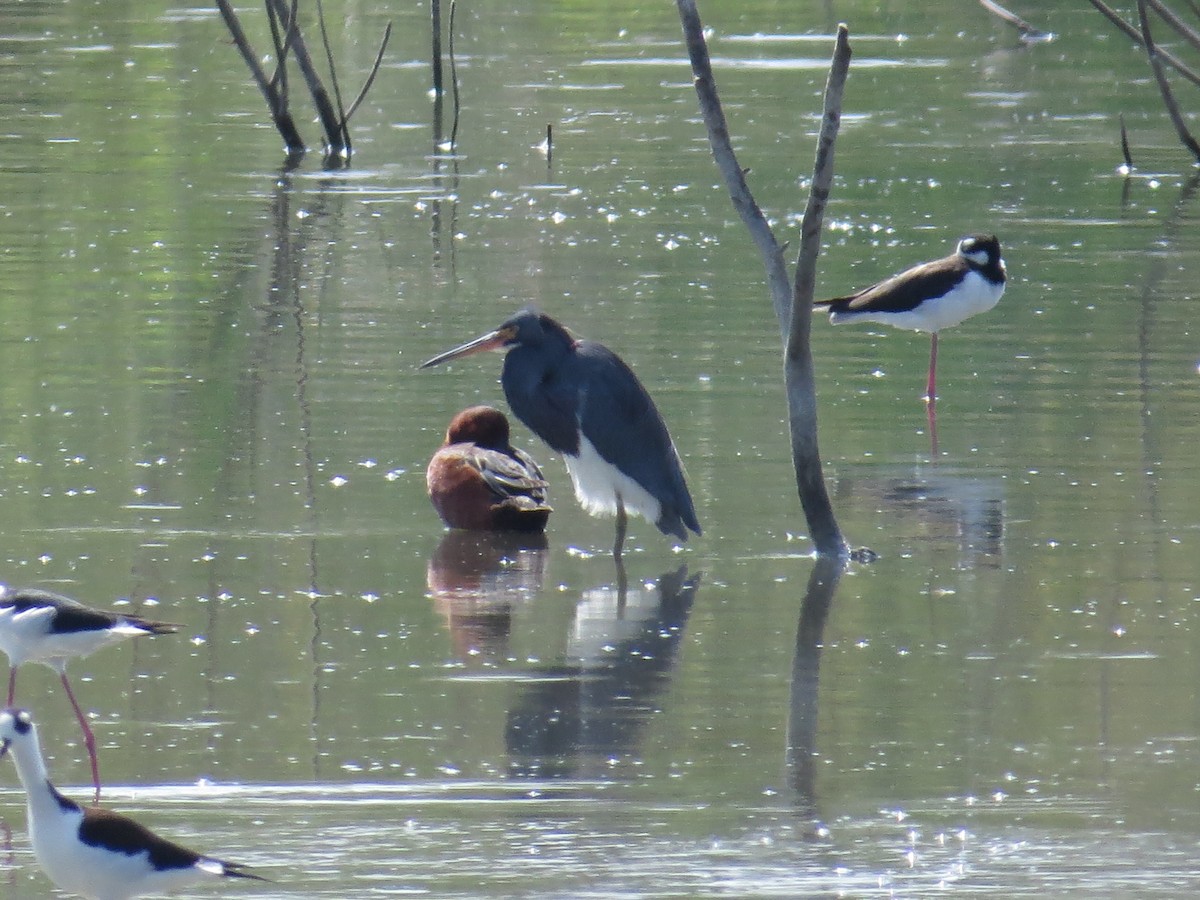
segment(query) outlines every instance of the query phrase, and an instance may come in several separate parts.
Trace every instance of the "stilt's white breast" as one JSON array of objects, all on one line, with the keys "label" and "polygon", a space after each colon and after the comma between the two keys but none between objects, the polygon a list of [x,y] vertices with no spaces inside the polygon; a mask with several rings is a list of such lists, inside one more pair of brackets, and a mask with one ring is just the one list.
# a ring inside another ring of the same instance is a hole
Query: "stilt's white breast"
[{"label": "stilt's white breast", "polygon": [[27,662],[40,662],[55,667],[63,660],[84,656],[129,637],[148,634],[148,630],[123,622],[108,629],[98,629],[69,632],[54,632],[52,628],[55,611],[51,606],[35,607],[18,612],[14,607],[0,607],[0,647],[14,666]]},{"label": "stilt's white breast", "polygon": [[832,324],[855,322],[877,322],[900,328],[926,332],[936,332],[955,326],[968,318],[990,310],[996,305],[1004,292],[1005,282],[993,283],[976,271],[970,271],[955,287],[940,297],[926,299],[913,309],[906,311],[862,311],[834,313],[829,317]]},{"label": "stilt's white breast", "polygon": [[10,659],[12,666],[18,666],[31,658],[36,658],[34,651],[44,640],[49,630],[55,611],[49,607],[41,607],[19,612],[12,606],[0,607],[0,648]]},{"label": "stilt's white breast", "polygon": [[587,512],[593,515],[616,514],[618,495],[627,512],[639,514],[652,523],[656,523],[661,513],[661,504],[636,482],[603,459],[588,439],[581,434],[579,456],[563,456],[572,479],[577,499]]}]

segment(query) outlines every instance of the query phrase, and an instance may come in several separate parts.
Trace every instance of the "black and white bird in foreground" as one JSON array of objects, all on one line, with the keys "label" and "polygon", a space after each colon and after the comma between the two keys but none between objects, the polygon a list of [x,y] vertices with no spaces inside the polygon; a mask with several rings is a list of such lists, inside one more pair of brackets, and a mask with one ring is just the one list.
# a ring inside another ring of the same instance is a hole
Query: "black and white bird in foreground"
[{"label": "black and white bird in foreground", "polygon": [[202,881],[220,878],[264,879],[238,864],[206,856],[168,841],[125,816],[97,807],[82,807],[59,792],[49,779],[34,723],[27,710],[7,709],[0,713],[0,758],[11,753],[27,797],[28,829],[35,856],[41,868],[60,890],[92,900],[119,900],[171,892]]},{"label": "black and white bird in foreground", "polygon": [[1006,272],[999,241],[995,235],[976,234],[961,238],[954,253],[941,259],[917,265],[875,285],[846,296],[815,302],[814,309],[829,309],[831,323],[874,322],[931,334],[931,351],[925,399],[932,403],[936,400],[936,363],[939,331],[960,323],[970,317],[990,310],[997,304],[1005,290]]},{"label": "black and white bird in foreground", "polygon": [[92,771],[96,799],[99,800],[100,782],[95,737],[75,696],[66,673],[66,663],[73,658],[82,657],[131,637],[166,634],[177,631],[177,625],[149,620],[135,615],[93,609],[67,597],[45,590],[22,588],[3,591],[0,595],[0,649],[8,656],[10,667],[6,706],[14,705],[17,669],[26,662],[40,662],[57,672],[81,727]]}]

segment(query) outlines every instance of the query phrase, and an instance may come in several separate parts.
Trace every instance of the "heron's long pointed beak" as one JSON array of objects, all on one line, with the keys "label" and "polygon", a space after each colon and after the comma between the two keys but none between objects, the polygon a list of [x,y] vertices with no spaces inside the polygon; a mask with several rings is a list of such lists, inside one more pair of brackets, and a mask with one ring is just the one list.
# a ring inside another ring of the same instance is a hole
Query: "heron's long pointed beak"
[{"label": "heron's long pointed beak", "polygon": [[502,349],[515,335],[515,328],[508,327],[496,330],[436,356],[421,364],[420,369],[428,368],[438,364],[483,351]]}]

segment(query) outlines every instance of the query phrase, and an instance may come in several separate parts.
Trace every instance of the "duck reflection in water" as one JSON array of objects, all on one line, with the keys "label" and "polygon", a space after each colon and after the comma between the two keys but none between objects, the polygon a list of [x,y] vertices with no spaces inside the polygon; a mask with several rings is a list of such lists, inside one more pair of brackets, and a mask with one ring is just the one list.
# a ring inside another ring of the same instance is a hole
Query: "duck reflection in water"
[{"label": "duck reflection in water", "polygon": [[457,658],[465,662],[489,665],[509,659],[508,646],[513,612],[540,590],[544,579],[547,542],[544,535],[497,531],[487,532],[453,530],[446,533],[428,561],[426,587],[445,620]]},{"label": "duck reflection in water", "polygon": [[536,462],[526,453],[511,446],[508,420],[499,410],[486,406],[475,406],[458,413],[448,427],[443,445],[434,455],[427,468],[427,484],[430,500],[444,523],[449,527],[478,531],[492,530],[537,533],[544,531],[551,508],[546,502],[546,482]]},{"label": "duck reflection in water", "polygon": [[623,762],[635,757],[644,728],[659,709],[657,701],[667,688],[701,576],[689,576],[685,565],[660,577],[656,585],[624,591],[608,588],[588,591],[579,602],[564,661],[532,672],[508,714],[505,739],[512,776],[544,778],[613,777],[613,760]]}]

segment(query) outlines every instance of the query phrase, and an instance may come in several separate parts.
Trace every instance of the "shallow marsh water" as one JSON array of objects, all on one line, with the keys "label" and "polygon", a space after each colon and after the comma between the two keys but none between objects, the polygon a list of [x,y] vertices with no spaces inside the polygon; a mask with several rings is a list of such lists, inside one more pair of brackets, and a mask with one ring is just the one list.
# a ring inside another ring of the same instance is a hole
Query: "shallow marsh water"
[{"label": "shallow marsh water", "polygon": [[[811,559],[787,461],[777,338],[757,259],[707,155],[673,5],[467,4],[458,11],[463,106],[457,153],[437,152],[427,85],[427,10],[328,4],[346,83],[358,84],[388,17],[398,26],[379,82],[354,122],[354,166],[327,173],[314,157],[286,173],[260,100],[209,7],[1,3],[0,267],[5,373],[0,382],[0,577],[183,623],[183,634],[114,649],[71,666],[99,737],[107,802],[188,843],[261,866],[277,883],[244,890],[252,897],[869,896],[1182,895],[1199,887],[1198,557],[1197,189],[1142,59],[1082,5],[1053,4],[1040,14],[1059,40],[1026,49],[975,4],[826,4],[811,17],[771,2],[703,3],[721,92],[753,188],[783,233],[799,216],[834,25],[847,21],[855,49],[819,281],[821,294],[841,292],[946,252],[968,230],[1000,234],[1011,281],[999,307],[943,335],[936,454],[921,399],[929,341],[910,333],[814,325],[823,448],[834,503],[849,539],[882,555],[832,584]],[[610,525],[577,509],[561,464],[518,428],[553,480],[555,512],[545,547],[444,534],[424,497],[423,468],[452,413],[471,402],[503,403],[495,356],[418,374],[420,360],[490,328],[529,301],[620,352],[653,391],[681,449],[706,534],[681,548],[639,521],[631,529],[628,594],[618,596]],[[37,712],[57,780],[82,797],[89,772],[70,711],[49,671],[23,672],[19,699]],[[46,895],[25,840],[21,793],[10,768],[0,769],[0,815],[15,834],[0,867],[6,898]],[[1118,112],[1129,122],[1138,171],[1119,177]],[[537,149],[553,124],[553,159]]]}]

